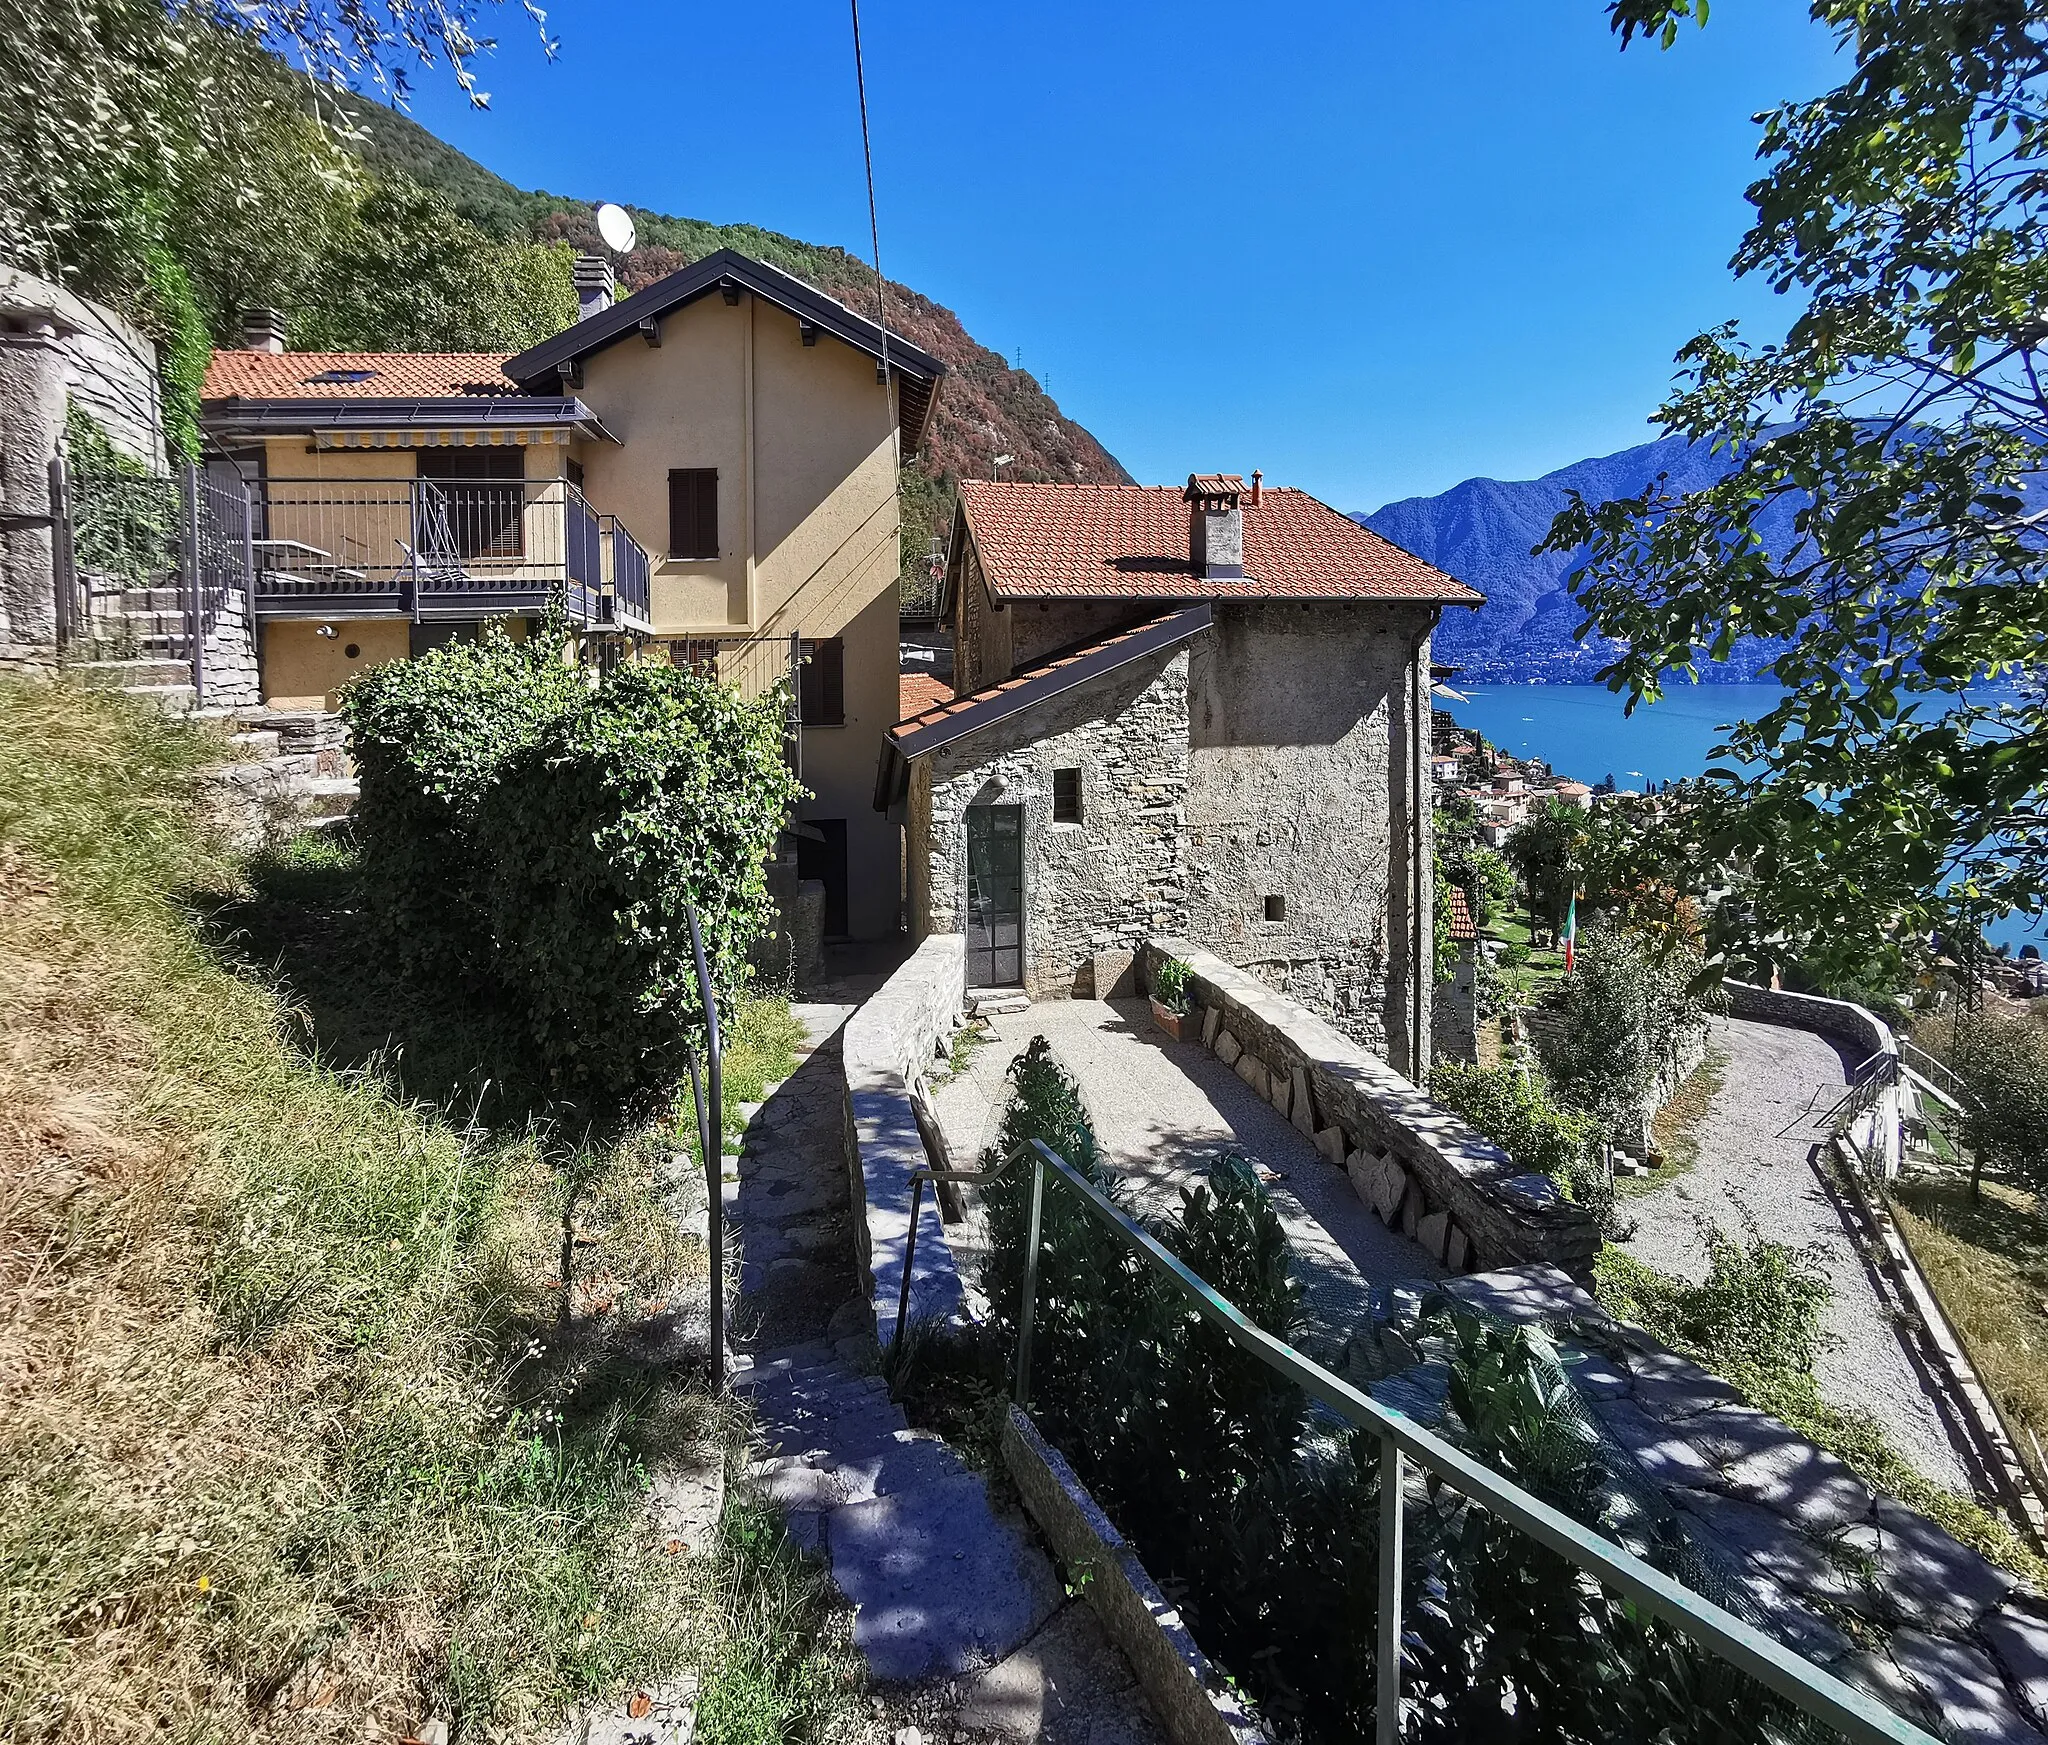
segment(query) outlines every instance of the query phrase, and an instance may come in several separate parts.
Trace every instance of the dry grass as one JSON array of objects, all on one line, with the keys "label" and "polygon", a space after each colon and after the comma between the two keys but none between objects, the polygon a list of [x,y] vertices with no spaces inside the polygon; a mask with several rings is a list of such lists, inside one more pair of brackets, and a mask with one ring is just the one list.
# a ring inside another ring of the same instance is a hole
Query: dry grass
[{"label": "dry grass", "polygon": [[659,1126],[594,1152],[555,1144],[542,1127],[499,1132],[395,1094],[389,1075],[317,1065],[287,992],[227,970],[207,947],[200,892],[234,890],[241,869],[211,852],[190,827],[182,780],[219,743],[101,696],[0,682],[0,1735],[26,1740],[400,1739],[432,1715],[468,1738],[546,1737],[565,1709],[749,1641],[741,1597],[780,1566],[759,1551],[679,1560],[651,1541],[644,1502],[649,1464],[669,1453],[728,1446],[733,1426],[654,1362],[622,1359],[637,1335],[703,1285],[702,1248],[682,1238],[662,1196],[658,1167],[680,1136]]},{"label": "dry grass", "polygon": [[1668,1183],[1673,1177],[1693,1167],[1699,1156],[1699,1130],[1724,1086],[1727,1052],[1711,1045],[1700,1063],[1652,1118],[1651,1137],[1664,1159],[1662,1166],[1649,1176],[1625,1179],[1618,1187],[1623,1196],[1645,1193]]},{"label": "dry grass", "polygon": [[2041,1451],[2048,1442],[2048,1210],[2038,1197],[2005,1182],[1985,1180],[1980,1201],[1973,1202],[1963,1178],[1924,1176],[1895,1183],[1890,1196],[1894,1215],[1948,1317],[1966,1342],[1971,1359],[2019,1437],[2021,1454],[2039,1478],[2048,1478],[2048,1460]]}]

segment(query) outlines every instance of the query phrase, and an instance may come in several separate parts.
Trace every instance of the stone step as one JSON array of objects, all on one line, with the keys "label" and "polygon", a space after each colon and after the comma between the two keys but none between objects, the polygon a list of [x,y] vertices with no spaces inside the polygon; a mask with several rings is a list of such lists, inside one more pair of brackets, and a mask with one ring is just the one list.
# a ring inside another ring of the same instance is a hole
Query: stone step
[{"label": "stone step", "polygon": [[966,1011],[969,1018],[980,1018],[1027,1011],[1032,1003],[1028,995],[1018,988],[995,988],[991,989],[969,989],[966,998]]},{"label": "stone step", "polygon": [[253,758],[274,759],[280,755],[280,737],[274,730],[242,730],[232,732],[228,735],[230,743],[241,749]]},{"label": "stone step", "polygon": [[197,705],[197,689],[188,682],[180,684],[137,685],[133,684],[107,688],[118,688],[122,693],[158,707],[169,713],[188,713]]},{"label": "stone step", "polygon": [[351,777],[311,777],[295,783],[295,793],[305,811],[312,816],[339,817],[351,811],[360,793],[358,779]]},{"label": "stone step", "polygon": [[899,1494],[952,1477],[963,1469],[951,1449],[939,1438],[908,1430],[896,1433],[869,1452],[847,1458],[823,1449],[771,1456],[754,1464],[751,1473],[766,1499],[784,1510],[821,1510],[869,1501],[878,1496]]},{"label": "stone step", "polygon": [[118,602],[118,610],[125,611],[156,612],[181,615],[183,609],[179,591],[175,588],[128,588],[107,597]]}]

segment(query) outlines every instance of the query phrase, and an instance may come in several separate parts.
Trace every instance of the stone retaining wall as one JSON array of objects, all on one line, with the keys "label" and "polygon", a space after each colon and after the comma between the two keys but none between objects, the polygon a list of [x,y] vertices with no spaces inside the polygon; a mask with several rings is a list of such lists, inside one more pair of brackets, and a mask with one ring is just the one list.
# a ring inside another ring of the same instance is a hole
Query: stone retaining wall
[{"label": "stone retaining wall", "polygon": [[[960,1020],[965,990],[964,939],[949,933],[928,938],[890,980],[848,1019],[841,1043],[845,1081],[845,1139],[857,1256],[882,1350],[894,1342],[915,1172],[930,1162],[913,1099],[914,1088]],[[950,1318],[963,1312],[966,1297],[944,1230],[937,1196],[928,1186],[922,1197],[912,1269],[911,1319]]]},{"label": "stone retaining wall", "polygon": [[1190,964],[1192,1012],[1181,1028],[1184,1039],[1200,1041],[1314,1142],[1330,1165],[1346,1169],[1359,1195],[1380,1217],[1455,1272],[1537,1260],[1583,1271],[1601,1247],[1597,1225],[1584,1210],[1564,1200],[1548,1177],[1519,1170],[1503,1151],[1331,1025],[1275,993],[1255,977],[1182,940],[1156,939],[1147,942],[1142,962],[1147,988],[1168,956]]},{"label": "stone retaining wall", "polygon": [[1080,1593],[1126,1659],[1172,1745],[1265,1745],[1265,1735],[1254,1726],[1229,1684],[1205,1658],[1182,1619],[1062,1456],[1042,1438],[1028,1416],[1012,1404],[1001,1437],[1004,1461],[1028,1513],[1044,1534],[1070,1578],[1079,1578]]}]

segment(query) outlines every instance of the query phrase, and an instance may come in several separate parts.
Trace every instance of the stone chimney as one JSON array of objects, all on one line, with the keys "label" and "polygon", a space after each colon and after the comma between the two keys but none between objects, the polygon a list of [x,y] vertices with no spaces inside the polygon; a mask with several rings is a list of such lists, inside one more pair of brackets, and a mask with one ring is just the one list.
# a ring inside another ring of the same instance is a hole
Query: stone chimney
[{"label": "stone chimney", "polygon": [[1236,475],[1191,475],[1183,496],[1190,506],[1189,553],[1192,572],[1198,578],[1208,580],[1235,580],[1244,578],[1242,502],[1244,480]]},{"label": "stone chimney", "polygon": [[286,336],[283,316],[276,308],[257,307],[245,310],[242,325],[243,350],[281,355],[286,349]]},{"label": "stone chimney", "polygon": [[586,254],[577,256],[572,271],[573,282],[578,296],[579,321],[607,311],[613,305],[615,285],[614,269],[610,261],[604,257]]}]

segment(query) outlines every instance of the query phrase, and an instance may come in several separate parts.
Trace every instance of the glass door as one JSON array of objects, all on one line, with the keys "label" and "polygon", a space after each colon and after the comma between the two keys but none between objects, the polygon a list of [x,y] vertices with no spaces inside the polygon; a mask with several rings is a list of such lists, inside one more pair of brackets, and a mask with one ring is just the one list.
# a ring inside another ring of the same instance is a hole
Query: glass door
[{"label": "glass door", "polygon": [[974,806],[967,809],[968,907],[967,944],[967,978],[970,988],[1022,985],[1022,949],[1023,895],[1022,884],[1023,810],[1021,806]]}]

